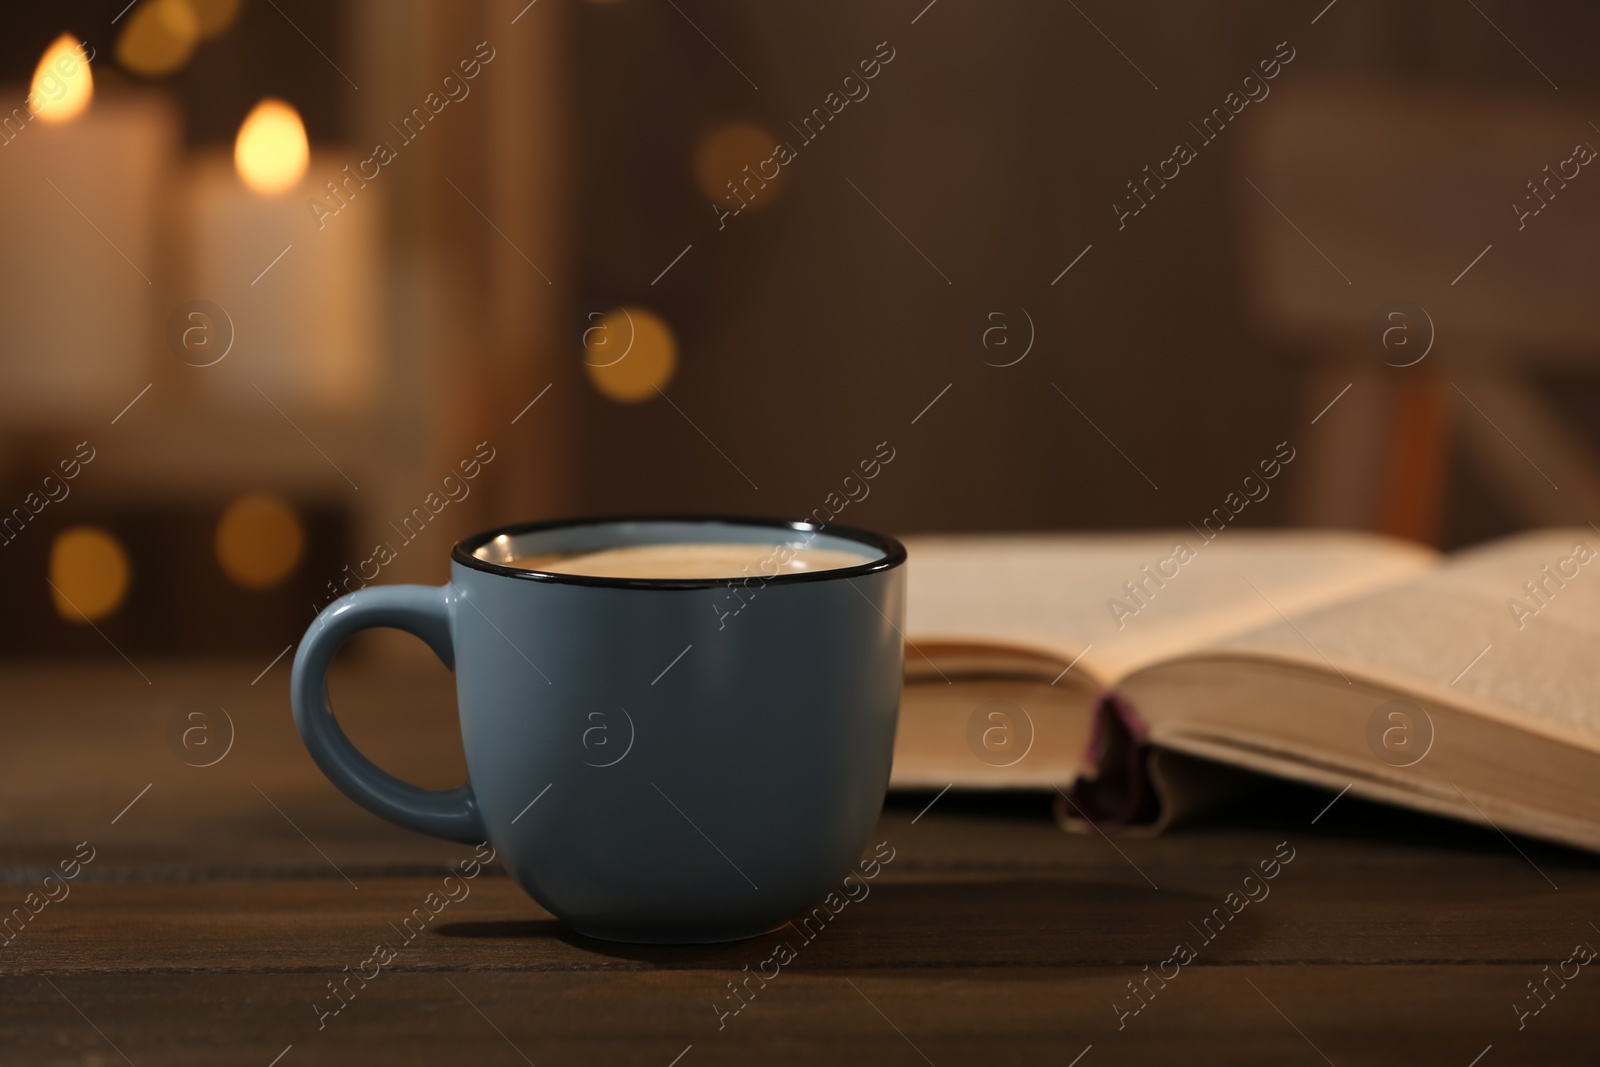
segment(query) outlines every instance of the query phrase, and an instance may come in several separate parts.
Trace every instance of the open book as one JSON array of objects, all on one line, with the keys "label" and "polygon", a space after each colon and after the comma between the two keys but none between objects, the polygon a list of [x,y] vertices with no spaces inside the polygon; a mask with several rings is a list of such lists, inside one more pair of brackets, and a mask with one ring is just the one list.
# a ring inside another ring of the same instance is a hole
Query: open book
[{"label": "open book", "polygon": [[1364,534],[1295,531],[1150,534],[926,537],[908,539],[907,675],[891,785],[898,788],[1040,788],[1061,790],[1058,809],[1065,818],[1160,827],[1199,790],[1223,785],[1225,764],[1600,851],[1600,572],[1593,529],[1579,528],[1519,535],[1444,557],[1417,545]]}]

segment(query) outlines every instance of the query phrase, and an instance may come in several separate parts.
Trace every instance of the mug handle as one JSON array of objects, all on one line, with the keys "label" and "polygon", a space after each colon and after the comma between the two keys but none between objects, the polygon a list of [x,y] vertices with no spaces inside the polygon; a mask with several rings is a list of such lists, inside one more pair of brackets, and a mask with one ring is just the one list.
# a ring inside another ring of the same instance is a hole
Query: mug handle
[{"label": "mug handle", "polygon": [[363,629],[388,626],[421,638],[447,667],[454,671],[451,586],[398,585],[364,588],[343,597],[323,611],[308,630],[297,651],[292,668],[291,695],[294,718],[304,744],[317,766],[345,795],[373,813],[408,829],[467,844],[486,840],[486,830],[470,781],[452,790],[429,790],[408,784],[378,768],[355,748],[337,723],[327,698],[326,676],[335,652],[350,636]]}]

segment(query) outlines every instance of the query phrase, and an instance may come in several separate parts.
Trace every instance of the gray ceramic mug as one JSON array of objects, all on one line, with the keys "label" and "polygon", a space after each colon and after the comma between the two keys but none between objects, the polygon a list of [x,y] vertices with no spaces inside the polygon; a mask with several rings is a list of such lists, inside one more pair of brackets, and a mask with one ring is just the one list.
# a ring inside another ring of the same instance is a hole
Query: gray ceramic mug
[{"label": "gray ceramic mug", "polygon": [[[765,933],[822,898],[858,859],[878,817],[889,777],[902,676],[905,549],[892,538],[843,527],[760,519],[677,518],[564,521],[506,527],[465,539],[452,549],[452,582],[442,587],[406,585],[361,589],[323,610],[297,649],[291,682],[294,719],[313,760],[338,788],[369,811],[405,827],[464,843],[489,840],[515,880],[540,904],[582,934],[610,940],[676,942],[731,940]],[[362,756],[340,730],[327,701],[326,674],[335,651],[353,632],[372,627],[395,627],[420,637],[455,673],[468,782],[453,790],[426,790],[395,779]],[[501,565],[513,557],[629,544],[730,542],[845,550],[868,557],[856,567],[729,580],[608,578],[540,573]]]}]

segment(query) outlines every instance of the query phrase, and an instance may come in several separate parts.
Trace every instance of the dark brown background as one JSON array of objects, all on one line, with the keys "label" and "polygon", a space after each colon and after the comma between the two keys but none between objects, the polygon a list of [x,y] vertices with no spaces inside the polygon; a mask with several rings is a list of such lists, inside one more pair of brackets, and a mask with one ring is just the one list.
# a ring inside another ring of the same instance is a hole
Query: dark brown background
[{"label": "dark brown background", "polygon": [[[429,531],[414,577],[436,580],[450,539],[490,523],[576,513],[716,511],[801,516],[819,505],[854,463],[887,439],[898,458],[847,520],[896,532],[1178,526],[1207,514],[1247,468],[1284,438],[1315,452],[1318,343],[1273,329],[1253,312],[1249,223],[1280,224],[1246,183],[1238,149],[1267,116],[1318,84],[1434,91],[1469,111],[1479,99],[1581,107],[1600,79],[1587,51],[1600,15],[1586,4],[1338,3],[1311,25],[1319,4],[1098,5],[937,3],[912,24],[920,4],[541,3],[508,33],[531,30],[557,41],[537,104],[555,119],[532,130],[487,107],[412,149],[396,168],[396,190],[451,176],[470,190],[506,154],[530,154],[551,182],[528,190],[559,237],[531,250],[557,284],[507,274],[504,247],[451,192],[390,205],[396,268],[427,270],[453,291],[449,313],[489,325],[444,326],[420,346],[448,424],[463,442],[551,382],[541,413],[552,428],[515,438],[476,496]],[[1,623],[10,648],[98,655],[101,642],[52,616],[34,578],[53,528],[89,520],[137,545],[139,594],[106,626],[113,639],[165,651],[255,650],[292,637],[329,570],[363,554],[372,536],[341,498],[303,499],[313,543],[293,581],[243,609],[212,568],[190,563],[198,539],[229,496],[169,501],[117,489],[129,476],[111,461],[2,559],[0,571],[26,607]],[[181,102],[189,146],[226,146],[253,100],[279,93],[300,107],[315,143],[365,143],[379,114],[401,114],[414,101],[373,81],[355,93],[289,22],[350,71],[396,19],[433,27],[441,57],[481,39],[509,40],[498,9],[317,3],[247,3],[238,25],[161,85]],[[897,50],[864,101],[851,105],[789,166],[782,194],[720,230],[689,169],[696,139],[722,121],[749,120],[783,133],[885,39]],[[681,361],[666,402],[619,405],[590,388],[579,361],[583,312],[630,301],[656,309],[677,331]],[[1124,186],[1286,39],[1298,55],[1233,126],[1121,233],[1110,205]],[[1338,228],[1313,224],[1310,235],[1353,280],[1352,308],[1427,295],[1440,319],[1440,346],[1417,375],[1450,380],[1461,348],[1448,300],[1495,301],[1506,280],[1486,259],[1468,296],[1430,277],[1399,293],[1362,281],[1389,250],[1342,247]],[[1449,442],[1430,539],[1453,547],[1530,524]],[[113,1],[9,12],[0,71],[24,81],[44,44],[66,25],[110,54]],[[1022,307],[1034,318],[1037,344],[1016,367],[986,367],[976,338],[986,310]],[[74,427],[13,435],[0,453],[0,489],[19,499]],[[1559,398],[1573,433],[1592,436],[1600,393],[1585,358],[1535,375]],[[374,439],[376,454],[418,498],[455,455],[446,445]],[[1460,263],[1507,226],[1515,181],[1502,197],[1459,204]],[[1306,521],[1294,477],[1240,519],[1253,525]],[[1345,398],[1339,418],[1387,436],[1382,397],[1363,389]],[[1402,158],[1383,196],[1424,209],[1442,192],[1410,180]],[[504,336],[495,323],[537,298],[532,329]],[[407,331],[404,291],[392,286],[390,330]],[[1481,166],[1538,172],[1483,145]],[[183,571],[185,609],[154,591]],[[1561,87],[1557,92],[1486,19],[1487,14]],[[1317,521],[1369,527],[1371,517],[1322,511]],[[443,60],[400,78],[422,88],[435,80]],[[1600,196],[1579,179],[1560,209]],[[1371,352],[1344,343],[1341,357],[1377,366]],[[1574,233],[1570,254],[1592,261],[1592,243]],[[860,194],[865,194],[938,268],[927,263]],[[1050,281],[1089,244],[1094,247],[1056,286]],[[910,420],[949,383],[950,391],[913,427]],[[688,244],[692,248],[657,285],[650,282]],[[139,80],[106,69],[102,85]],[[1577,207],[1547,228],[1577,225]],[[1452,393],[1454,418],[1475,417]],[[258,477],[236,490],[276,487]]]}]

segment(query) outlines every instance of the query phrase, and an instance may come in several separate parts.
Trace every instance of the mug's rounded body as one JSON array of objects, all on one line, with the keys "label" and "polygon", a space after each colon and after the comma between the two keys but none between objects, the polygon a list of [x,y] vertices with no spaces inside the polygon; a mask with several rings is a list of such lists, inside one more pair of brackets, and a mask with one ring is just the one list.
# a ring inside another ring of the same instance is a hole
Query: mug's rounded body
[{"label": "mug's rounded body", "polygon": [[[477,823],[514,879],[537,901],[582,934],[613,940],[687,942],[738,939],[772,930],[837,888],[866,846],[887,789],[901,686],[905,551],[896,542],[867,533],[754,520],[615,520],[513,527],[466,539],[452,553],[452,583],[444,588],[470,794]],[[774,546],[797,542],[859,553],[861,566],[736,579],[618,579],[545,573],[504,565],[516,557],[605,545],[731,540]]]}]

